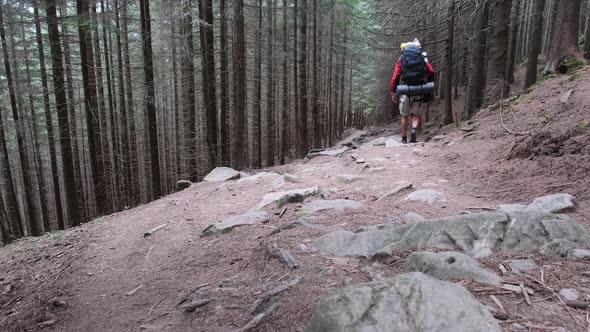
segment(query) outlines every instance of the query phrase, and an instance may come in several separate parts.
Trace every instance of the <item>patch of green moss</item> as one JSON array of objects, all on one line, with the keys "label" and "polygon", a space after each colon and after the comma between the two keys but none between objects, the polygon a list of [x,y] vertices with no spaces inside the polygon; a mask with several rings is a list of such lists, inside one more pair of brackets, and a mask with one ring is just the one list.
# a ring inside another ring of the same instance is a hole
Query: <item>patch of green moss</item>
[{"label": "patch of green moss", "polygon": [[557,78],[557,74],[553,73],[552,73],[542,76],[541,80],[539,81],[543,82],[553,79]]},{"label": "patch of green moss", "polygon": [[565,60],[563,64],[567,69],[566,73],[569,75],[572,75],[585,66],[585,61],[579,58],[573,58],[571,59]]}]

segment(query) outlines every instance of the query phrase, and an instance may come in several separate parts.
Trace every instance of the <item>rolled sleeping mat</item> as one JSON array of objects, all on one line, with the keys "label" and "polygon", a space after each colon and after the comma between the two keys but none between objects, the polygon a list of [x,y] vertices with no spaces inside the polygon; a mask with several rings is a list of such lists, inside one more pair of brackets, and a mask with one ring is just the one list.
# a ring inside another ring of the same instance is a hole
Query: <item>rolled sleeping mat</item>
[{"label": "rolled sleeping mat", "polygon": [[399,85],[397,88],[397,92],[399,95],[414,96],[418,96],[428,94],[433,94],[435,91],[435,84],[432,82],[431,82],[421,85],[414,86],[406,85]]}]

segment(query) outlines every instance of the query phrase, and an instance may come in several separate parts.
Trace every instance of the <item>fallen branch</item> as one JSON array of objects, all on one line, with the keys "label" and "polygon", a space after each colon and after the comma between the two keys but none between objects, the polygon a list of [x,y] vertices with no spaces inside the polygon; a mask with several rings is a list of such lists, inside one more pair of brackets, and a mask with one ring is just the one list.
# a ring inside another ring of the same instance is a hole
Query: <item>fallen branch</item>
[{"label": "fallen branch", "polygon": [[298,262],[291,253],[287,250],[278,246],[278,244],[274,241],[270,241],[272,242],[268,242],[266,246],[267,252],[270,256],[276,258],[291,269],[296,269],[298,266]]},{"label": "fallen branch", "polygon": [[273,289],[268,292],[261,298],[255,301],[250,311],[250,315],[257,315],[265,311],[266,307],[272,307],[271,302],[274,297],[286,291],[299,283],[301,279],[299,277],[295,277],[287,282]]},{"label": "fallen branch", "polygon": [[240,329],[238,331],[242,332],[246,332],[251,331],[255,329],[260,325],[268,320],[274,311],[278,308],[278,304],[275,303],[270,306],[264,311],[254,317],[245,325]]},{"label": "fallen branch", "polygon": [[151,229],[144,233],[144,237],[148,237],[152,235],[159,230],[166,227],[169,224],[164,224],[160,225]]},{"label": "fallen branch", "polygon": [[286,212],[287,211],[287,207],[285,206],[281,212],[280,211],[279,218],[282,218]]},{"label": "fallen branch", "polygon": [[524,284],[521,283],[519,286],[527,304],[530,306],[532,305],[528,292],[524,285]]},{"label": "fallen branch", "polygon": [[505,312],[505,310],[503,306],[499,300],[498,300],[496,296],[492,295],[490,295],[490,297],[494,303],[498,306],[498,308],[504,312]]},{"label": "fallen branch", "polygon": [[411,183],[407,183],[387,193],[381,197],[376,200],[375,202],[378,202],[384,199],[397,194],[405,190],[408,190],[413,188],[413,186]]},{"label": "fallen branch", "polygon": [[145,286],[146,285],[142,284],[140,285],[134,289],[130,291],[127,294],[126,292],[126,296],[130,296],[134,295],[134,294]]}]

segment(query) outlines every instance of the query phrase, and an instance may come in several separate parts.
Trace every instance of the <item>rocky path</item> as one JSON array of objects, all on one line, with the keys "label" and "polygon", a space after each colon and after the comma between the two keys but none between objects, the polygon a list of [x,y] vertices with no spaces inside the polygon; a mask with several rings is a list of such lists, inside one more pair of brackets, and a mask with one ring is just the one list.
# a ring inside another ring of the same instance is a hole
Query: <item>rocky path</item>
[{"label": "rocky path", "polygon": [[[334,331],[372,329],[414,331],[584,330],[589,326],[585,318],[590,281],[579,277],[588,267],[584,260],[590,236],[576,221],[560,213],[574,211],[574,198],[564,194],[534,201],[504,202],[476,192],[459,176],[466,171],[477,172],[477,165],[461,162],[462,147],[473,128],[468,128],[424,143],[402,146],[391,130],[372,133],[354,132],[346,147],[310,155],[309,159],[255,174],[242,174],[221,168],[204,181],[159,201],[102,219],[53,239],[23,242],[0,252],[1,266],[12,269],[1,281],[23,291],[23,298],[1,309],[10,327],[32,330],[87,331],[233,331],[237,330]],[[47,272],[35,281],[25,280],[40,263]],[[21,268],[39,252],[50,253],[27,269]],[[24,315],[32,308],[38,308],[32,320],[24,321]],[[56,243],[66,247],[58,258]],[[577,208],[586,211],[586,202],[578,202]]]}]

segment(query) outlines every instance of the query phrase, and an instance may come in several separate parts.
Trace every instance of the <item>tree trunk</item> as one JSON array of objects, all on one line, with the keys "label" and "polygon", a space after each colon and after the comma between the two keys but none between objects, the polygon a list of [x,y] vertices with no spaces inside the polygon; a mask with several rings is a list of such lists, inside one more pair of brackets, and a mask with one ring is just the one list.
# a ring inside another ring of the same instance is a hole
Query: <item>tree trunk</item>
[{"label": "tree trunk", "polygon": [[[50,44],[54,90],[57,110],[59,127],[58,138],[61,148],[62,164],[64,173],[69,175],[74,174],[74,167],[72,142],[68,120],[68,112],[65,85],[65,81],[62,54],[59,31],[56,13],[56,0],[46,0],[46,12]],[[80,221],[75,179],[71,176],[64,176],[65,197],[67,204],[67,215],[71,225],[78,225]]]},{"label": "tree trunk", "polygon": [[448,13],[448,32],[446,44],[446,53],[445,57],[446,61],[445,84],[445,117],[444,124],[447,125],[453,123],[453,118],[452,100],[453,102],[452,93],[452,83],[453,61],[453,53],[454,31],[454,24],[455,18],[454,14],[455,10],[455,0],[451,0]]},{"label": "tree trunk", "polygon": [[152,55],[151,22],[149,4],[149,0],[140,0],[141,33],[142,41],[142,48],[144,60],[145,85],[146,93],[146,106],[148,121],[149,144],[151,168],[151,196],[154,200],[159,198],[162,192],[161,190],[158,142],[157,129],[156,105],[154,83],[154,77]]},{"label": "tree trunk", "polygon": [[246,52],[244,24],[244,0],[236,0],[234,4],[234,39],[235,44],[233,49],[234,55],[234,79],[235,111],[234,136],[232,140],[233,154],[233,164],[239,169],[245,168],[245,159],[246,141],[244,128],[245,126],[245,109],[247,100],[246,89]]},{"label": "tree trunk", "polygon": [[508,62],[508,56],[509,36],[510,26],[511,0],[497,0],[493,5],[494,17],[493,30],[488,72],[488,80],[492,86],[492,90],[489,97],[492,100],[500,99],[508,94],[506,83],[506,77]]},{"label": "tree trunk", "polygon": [[100,118],[97,99],[97,90],[94,66],[94,56],[92,48],[92,34],[89,28],[91,24],[89,13],[89,4],[88,0],[77,0],[77,12],[79,19],[78,27],[80,50],[82,77],[84,89],[84,97],[86,109],[86,116],[90,157],[91,159],[91,171],[93,178],[97,211],[98,215],[103,215],[111,211],[107,206],[106,188],[105,175],[103,161],[104,158],[101,145]]},{"label": "tree trunk", "polygon": [[315,150],[321,147],[321,141],[320,124],[318,102],[318,93],[319,89],[318,82],[318,65],[319,67],[318,58],[318,35],[317,37],[318,27],[317,15],[318,7],[318,0],[313,0],[313,7],[314,5],[313,14],[313,63],[312,68],[313,72],[313,76],[312,115],[313,133],[312,146]]},{"label": "tree trunk", "polygon": [[[29,127],[29,135],[33,144],[33,155],[34,167],[39,191],[36,195],[35,200],[39,200],[40,204],[40,211],[45,231],[52,231],[51,220],[48,209],[48,192],[43,174],[44,169],[41,154],[41,144],[39,136],[40,131],[33,93],[34,90],[31,75],[29,60],[29,53],[27,43],[23,43],[23,51],[24,55],[29,103],[31,117],[32,127]],[[21,30],[22,40],[26,40],[26,37],[24,25],[21,25]],[[24,22],[24,17],[22,16],[19,18]]]},{"label": "tree trunk", "polygon": [[273,0],[267,0],[267,27],[268,25],[267,34],[267,93],[266,100],[267,98],[266,121],[266,167],[272,167],[275,163],[275,144],[276,146],[275,131],[274,111],[275,105],[275,92],[274,69],[274,58],[273,53],[274,41],[273,16]]},{"label": "tree trunk", "polygon": [[590,0],[589,1],[586,10],[585,32],[584,33],[585,37],[585,41],[584,46],[585,44],[584,51],[584,57],[588,60],[590,60]]},{"label": "tree trunk", "polygon": [[285,157],[288,147],[288,137],[289,133],[288,126],[289,93],[288,84],[288,27],[287,0],[282,0],[283,8],[283,13],[282,17],[283,21],[283,43],[282,47],[283,51],[282,76],[282,99],[281,122],[280,126],[281,134],[281,146],[279,150],[279,164],[284,165],[286,161]]},{"label": "tree trunk", "polygon": [[184,138],[183,151],[184,158],[183,167],[185,177],[194,182],[198,181],[197,176],[196,135],[196,111],[194,61],[193,56],[194,52],[193,39],[193,35],[192,14],[189,0],[183,0],[183,13],[181,27],[182,42],[181,67],[182,94],[183,106]]},{"label": "tree trunk", "polygon": [[484,92],[486,79],[486,59],[487,49],[486,45],[487,39],[487,28],[489,21],[489,3],[484,3],[477,14],[477,17],[474,28],[474,35],[471,46],[470,59],[470,66],[471,70],[469,75],[465,106],[467,115],[470,118],[474,116],[475,112],[483,103]]},{"label": "tree trunk", "polygon": [[221,138],[220,147],[220,166],[228,166],[231,164],[230,145],[229,116],[229,94],[228,68],[227,47],[227,13],[226,0],[220,0],[220,82],[220,134]]},{"label": "tree trunk", "polygon": [[535,0],[533,9],[532,26],[532,30],[527,58],[528,58],[525,80],[524,88],[527,89],[535,83],[537,79],[538,65],[538,57],[541,51],[541,47],[543,28],[543,13],[545,5],[545,0]]},{"label": "tree trunk", "polygon": [[301,39],[299,63],[299,80],[298,84],[299,94],[298,130],[299,135],[298,154],[300,158],[304,158],[309,150],[307,124],[308,103],[307,90],[307,70],[306,66],[307,62],[307,22],[308,0],[301,0],[302,3],[300,31]]},{"label": "tree trunk", "polygon": [[212,169],[218,164],[218,137],[216,84],[214,34],[213,27],[213,7],[212,0],[199,0],[200,35],[202,56],[203,92],[203,96],[206,119],[206,143],[209,153],[209,168]]},{"label": "tree trunk", "polygon": [[[510,84],[514,84],[514,73],[516,62],[518,43],[518,38],[519,28],[521,24],[520,19],[520,14],[521,0],[512,0],[512,6],[511,13],[509,38],[508,55],[508,60],[506,72],[506,79]],[[521,22],[523,26],[526,26],[526,22],[527,18],[525,18],[525,22]]]},{"label": "tree trunk", "polygon": [[13,80],[7,46],[3,15],[2,5],[0,2],[0,36],[3,52],[6,79],[8,84],[10,100],[13,118],[15,123],[17,140],[17,147],[23,179],[25,195],[25,210],[29,215],[28,223],[33,236],[41,236],[44,232],[43,223],[38,204],[35,199],[36,195],[33,188],[32,177],[27,148],[24,135],[24,127],[19,115],[19,110],[17,106],[17,96],[15,90],[15,85]]},{"label": "tree trunk", "polygon": [[261,74],[262,68],[262,8],[263,2],[262,0],[258,0],[258,25],[256,29],[255,40],[256,44],[254,76],[255,85],[254,92],[254,110],[252,119],[253,123],[254,137],[252,142],[254,151],[253,162],[253,167],[256,169],[261,169],[262,165],[262,133],[261,102],[262,78]]},{"label": "tree trunk", "polygon": [[564,0],[559,2],[556,19],[554,35],[560,37],[555,39],[551,45],[546,66],[545,66],[544,74],[559,72],[557,73],[564,73],[568,71],[566,61],[582,57],[578,44],[579,32],[579,22],[578,18],[580,14],[581,0]]},{"label": "tree trunk", "polygon": [[36,35],[37,46],[40,68],[40,72],[42,87],[45,116],[45,121],[48,139],[49,149],[49,154],[51,166],[51,175],[53,187],[53,193],[56,207],[57,225],[60,230],[64,230],[65,228],[60,184],[59,179],[59,172],[57,164],[57,158],[54,139],[52,114],[49,93],[46,65],[41,26],[37,1],[33,1],[33,6]]}]

